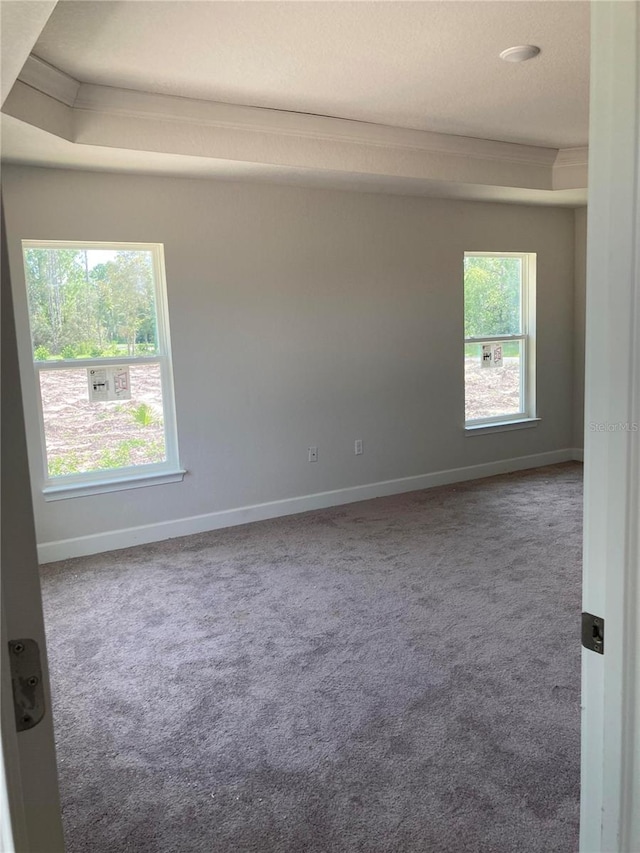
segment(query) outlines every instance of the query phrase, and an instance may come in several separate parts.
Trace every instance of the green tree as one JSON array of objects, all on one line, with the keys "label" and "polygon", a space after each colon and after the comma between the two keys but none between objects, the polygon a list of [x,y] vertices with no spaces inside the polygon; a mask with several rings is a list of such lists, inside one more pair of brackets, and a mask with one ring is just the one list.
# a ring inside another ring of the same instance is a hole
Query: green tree
[{"label": "green tree", "polygon": [[155,313],[153,277],[151,255],[146,252],[124,250],[117,252],[115,259],[96,266],[92,272],[92,276],[98,287],[100,320],[104,327],[109,341],[126,344],[128,355],[134,355],[136,342],[141,339],[155,344]]},{"label": "green tree", "polygon": [[117,354],[119,345],[126,345],[128,354],[134,355],[137,342],[152,350],[156,342],[154,288],[151,253],[142,251],[118,250],[112,260],[90,266],[90,250],[74,249],[42,248],[25,250],[25,263],[33,348],[41,354],[48,351],[52,357],[94,357],[106,351]]},{"label": "green tree", "polygon": [[464,291],[465,337],[481,337],[488,338],[496,335],[517,334],[521,331],[521,260],[517,258],[489,256],[468,256],[464,262]]},{"label": "green tree", "polygon": [[66,249],[28,249],[25,253],[25,264],[32,335],[34,349],[38,347],[47,347],[53,355],[60,354],[62,348],[76,342],[78,331],[82,324],[79,308],[83,300],[83,292],[86,288],[86,277],[83,266],[82,250]]}]

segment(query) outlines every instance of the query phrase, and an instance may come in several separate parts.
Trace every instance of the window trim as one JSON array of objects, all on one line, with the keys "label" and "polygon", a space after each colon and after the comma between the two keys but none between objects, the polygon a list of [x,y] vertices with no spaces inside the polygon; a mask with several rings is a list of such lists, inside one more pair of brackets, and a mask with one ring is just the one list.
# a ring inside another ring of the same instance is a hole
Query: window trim
[{"label": "window trim", "polygon": [[468,436],[480,435],[488,433],[495,433],[537,427],[542,419],[537,418],[525,418],[517,420],[505,421],[498,421],[494,423],[485,423],[474,425],[471,423],[465,427],[465,434]]},{"label": "window trim", "polygon": [[469,433],[478,435],[486,432],[503,431],[510,428],[522,428],[528,426],[537,426],[541,419],[537,416],[536,391],[536,284],[537,253],[533,252],[512,252],[464,251],[464,258],[477,257],[519,258],[521,262],[521,296],[520,305],[521,333],[513,335],[500,335],[489,337],[464,337],[463,348],[470,344],[485,344],[515,341],[521,341],[520,400],[520,411],[509,414],[504,413],[486,418],[465,419],[464,426]]},{"label": "window trim", "polygon": [[[35,384],[42,466],[41,490],[46,501],[114,491],[149,485],[181,481],[186,471],[179,465],[179,456],[167,290],[163,243],[47,240],[23,239],[21,244],[25,283],[30,358]],[[35,360],[33,353],[33,339],[31,331],[31,312],[27,291],[28,287],[25,254],[26,249],[76,249],[145,251],[151,253],[153,274],[157,337],[157,349],[153,355],[104,357],[93,359],[57,359],[53,361]],[[133,365],[146,363],[159,365],[162,391],[165,461],[69,474],[53,477],[49,475],[44,413],[40,378],[42,371],[82,369],[98,366]]]},{"label": "window trim", "polygon": [[117,469],[118,472],[129,471],[133,473],[115,478],[97,478],[91,482],[58,484],[44,487],[43,492],[44,498],[47,502],[119,491],[155,485],[160,485],[177,482],[182,482],[186,473],[185,469],[166,470],[153,473],[147,472],[140,474],[138,470],[144,466],[135,466],[128,469]]}]

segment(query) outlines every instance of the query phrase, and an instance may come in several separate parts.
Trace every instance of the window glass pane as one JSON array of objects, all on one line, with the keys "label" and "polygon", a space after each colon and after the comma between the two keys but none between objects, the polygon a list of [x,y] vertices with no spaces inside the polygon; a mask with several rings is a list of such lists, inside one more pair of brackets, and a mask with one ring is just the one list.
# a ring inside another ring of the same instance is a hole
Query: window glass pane
[{"label": "window glass pane", "polygon": [[[511,416],[522,412],[521,399],[521,376],[522,362],[521,353],[522,341],[502,343],[502,364],[496,367],[493,359],[488,359],[489,351],[483,348],[483,344],[465,344],[465,416],[467,421],[504,415]],[[499,352],[492,350],[491,356],[499,356]],[[487,346],[491,347],[492,342],[488,341]],[[485,362],[487,366],[483,366],[483,355]]]},{"label": "window glass pane", "polygon": [[157,327],[152,252],[148,250],[72,248],[28,248],[24,249],[26,279],[33,350],[35,360],[113,357],[152,354],[157,353]]},{"label": "window glass pane", "polygon": [[520,334],[522,330],[521,313],[521,289],[522,263],[521,258],[488,256],[466,256],[464,262],[465,337],[490,337],[496,335]]},{"label": "window glass pane", "polygon": [[162,392],[160,364],[155,363],[130,365],[131,400],[90,402],[89,397],[87,369],[40,370],[40,377],[49,477],[53,478],[71,474],[161,462],[166,459],[163,417]]}]

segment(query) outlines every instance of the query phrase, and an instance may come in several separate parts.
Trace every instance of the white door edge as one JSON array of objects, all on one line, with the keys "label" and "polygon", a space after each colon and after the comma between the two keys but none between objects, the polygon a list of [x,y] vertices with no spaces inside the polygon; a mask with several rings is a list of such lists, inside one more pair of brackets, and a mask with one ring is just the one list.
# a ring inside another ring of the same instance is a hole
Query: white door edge
[{"label": "white door edge", "polygon": [[583,649],[581,813],[580,848],[583,853],[625,853],[640,850],[640,718],[640,648],[639,542],[640,502],[640,278],[638,251],[640,141],[639,68],[640,5],[636,2],[592,2],[591,108],[587,269],[586,380],[585,405],[585,509],[583,610],[605,618],[604,656]]}]

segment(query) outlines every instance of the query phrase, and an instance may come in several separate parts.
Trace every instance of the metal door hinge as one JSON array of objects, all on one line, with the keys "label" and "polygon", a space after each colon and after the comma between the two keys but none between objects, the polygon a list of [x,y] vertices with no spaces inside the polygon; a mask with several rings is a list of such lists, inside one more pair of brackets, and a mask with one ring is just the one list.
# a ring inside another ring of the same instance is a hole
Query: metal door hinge
[{"label": "metal door hinge", "polygon": [[9,640],[9,653],[16,724],[17,731],[23,731],[34,727],[41,721],[45,713],[44,694],[39,650],[37,642],[32,639]]},{"label": "metal door hinge", "polygon": [[586,648],[600,654],[604,654],[604,618],[587,613],[582,613],[582,645]]}]

